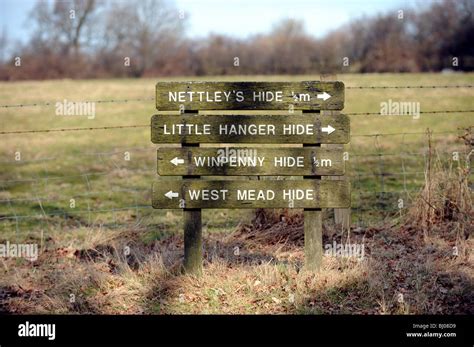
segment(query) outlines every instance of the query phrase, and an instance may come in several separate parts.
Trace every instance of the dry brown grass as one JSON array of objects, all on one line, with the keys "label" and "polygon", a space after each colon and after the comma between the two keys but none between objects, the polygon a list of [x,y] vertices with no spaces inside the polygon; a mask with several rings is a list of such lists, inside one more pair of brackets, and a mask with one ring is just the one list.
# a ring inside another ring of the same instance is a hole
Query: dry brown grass
[{"label": "dry brown grass", "polygon": [[[2,277],[3,311],[16,313],[155,314],[225,313],[230,314],[278,314],[309,313],[313,314],[346,313],[355,314],[472,313],[472,256],[468,253],[473,243],[466,239],[458,256],[452,256],[452,240],[448,237],[434,237],[428,245],[418,229],[406,226],[396,228],[353,230],[350,235],[327,226],[324,240],[334,239],[342,243],[350,237],[351,242],[365,242],[366,257],[362,260],[329,256],[324,256],[322,272],[315,274],[300,271],[303,258],[299,237],[270,243],[265,240],[245,237],[242,229],[230,236],[206,235],[204,246],[204,274],[200,277],[181,275],[180,268],[182,257],[182,238],[175,236],[151,244],[140,241],[140,230],[135,230],[102,239],[92,236],[87,242],[92,247],[79,249],[69,246],[57,244],[50,251],[43,253],[35,265],[15,266],[9,277]],[[290,223],[289,227],[295,235],[302,235],[302,227]],[[288,220],[282,219],[274,230],[284,230]],[[130,255],[123,254],[124,246],[132,246]],[[74,303],[70,301],[71,294],[75,295]]]},{"label": "dry brown grass", "polygon": [[[431,145],[431,136],[428,132],[429,142],[429,151],[427,159],[425,174],[425,184],[415,201],[410,210],[409,216],[409,220],[422,229],[425,237],[429,237],[433,228],[435,229],[441,225],[448,223],[455,226],[460,238],[466,238],[471,231],[474,230],[474,211],[472,207],[472,192],[469,186],[470,168],[470,154],[466,158],[460,157],[456,166],[452,160],[449,164],[443,163],[437,154],[436,148]],[[472,153],[474,141],[473,128],[469,128],[464,136],[466,144],[466,153],[471,153]]]}]

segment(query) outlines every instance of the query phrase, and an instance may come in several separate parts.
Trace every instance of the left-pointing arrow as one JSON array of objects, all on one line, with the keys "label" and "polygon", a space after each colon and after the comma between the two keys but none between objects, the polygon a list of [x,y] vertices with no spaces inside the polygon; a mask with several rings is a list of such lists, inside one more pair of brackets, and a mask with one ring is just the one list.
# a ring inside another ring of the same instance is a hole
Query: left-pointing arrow
[{"label": "left-pointing arrow", "polygon": [[179,164],[184,164],[184,159],[178,158],[179,157],[175,157],[171,160],[169,161],[176,166]]},{"label": "left-pointing arrow", "polygon": [[178,192],[174,192],[170,190],[169,192],[168,190],[168,192],[164,194],[167,198],[172,199],[172,198],[176,198],[180,195],[179,194]]}]

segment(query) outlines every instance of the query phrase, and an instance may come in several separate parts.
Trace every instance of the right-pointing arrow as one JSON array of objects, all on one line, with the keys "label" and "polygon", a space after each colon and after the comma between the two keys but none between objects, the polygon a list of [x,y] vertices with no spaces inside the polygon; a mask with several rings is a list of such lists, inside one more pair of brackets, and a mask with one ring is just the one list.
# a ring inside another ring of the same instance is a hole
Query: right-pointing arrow
[{"label": "right-pointing arrow", "polygon": [[321,128],[322,132],[326,132],[328,135],[335,131],[336,129],[334,128],[330,125],[326,126],[328,127],[323,127]]},{"label": "right-pointing arrow", "polygon": [[317,94],[317,99],[323,99],[325,101],[331,97],[331,95],[326,92],[324,92],[320,94]]},{"label": "right-pointing arrow", "polygon": [[179,195],[179,193],[178,192],[174,192],[170,190],[169,192],[168,190],[168,192],[164,194],[167,198],[171,199],[176,197],[176,199]]}]

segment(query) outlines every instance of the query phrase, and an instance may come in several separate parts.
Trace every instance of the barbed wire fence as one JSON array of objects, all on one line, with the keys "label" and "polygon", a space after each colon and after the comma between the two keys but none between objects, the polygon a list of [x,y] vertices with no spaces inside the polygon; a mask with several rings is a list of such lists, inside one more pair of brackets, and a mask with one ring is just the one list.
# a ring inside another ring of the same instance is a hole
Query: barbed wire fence
[{"label": "barbed wire fence", "polygon": [[[94,163],[101,163],[100,169],[64,175],[50,175],[48,169],[43,167],[44,174],[36,177],[12,177],[20,168],[65,160],[64,156],[54,156],[22,160],[0,161],[0,165],[5,169],[7,179],[0,179],[0,230],[20,232],[34,230],[40,223],[43,229],[70,227],[82,227],[103,229],[136,228],[147,230],[161,223],[172,223],[169,212],[153,210],[150,205],[151,183],[156,177],[155,154],[156,149],[150,142],[150,146],[125,147],[111,151],[74,153],[74,158],[84,160],[94,157]],[[373,220],[381,220],[401,214],[403,210],[399,205],[402,198],[404,209],[420,189],[424,180],[427,151],[410,151],[386,152],[381,144],[382,140],[401,136],[400,146],[404,149],[407,136],[424,137],[427,132],[412,132],[353,134],[350,139],[372,138],[374,152],[360,153],[353,141],[346,147],[350,157],[346,162],[347,173],[352,183],[352,225],[358,227],[364,227]],[[1,136],[42,133],[110,130],[148,128],[150,124],[133,124],[92,127],[34,129],[20,129],[0,131]],[[422,89],[473,88],[473,85],[447,85],[443,86],[347,86],[346,89]],[[121,165],[114,157],[121,156],[126,152],[140,156],[146,165],[135,167]],[[54,106],[55,101],[24,104],[0,105],[0,109],[11,109]],[[453,147],[448,150],[436,152],[452,162],[453,152],[461,153],[461,159],[469,154],[465,147]],[[97,100],[92,102],[118,104],[132,102],[155,101],[151,98],[140,98]],[[421,114],[440,115],[466,113],[474,113],[473,109],[458,110],[440,110],[422,111]],[[67,192],[68,188],[82,183],[86,188],[82,193]],[[127,180],[127,187],[116,186],[115,174]],[[351,116],[368,116],[381,114],[376,112],[344,113]],[[447,130],[434,133],[436,135],[459,135],[461,131]],[[91,183],[101,181],[99,190],[94,190]],[[135,180],[139,175],[142,179]],[[119,195],[119,199],[112,198]]]}]

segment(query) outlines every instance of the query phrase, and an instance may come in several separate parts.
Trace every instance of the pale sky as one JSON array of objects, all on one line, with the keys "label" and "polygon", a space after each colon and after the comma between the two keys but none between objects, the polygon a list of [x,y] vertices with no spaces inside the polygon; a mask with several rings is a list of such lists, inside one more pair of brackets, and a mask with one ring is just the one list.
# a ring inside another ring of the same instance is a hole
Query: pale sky
[{"label": "pale sky", "polygon": [[[187,36],[193,38],[206,36],[210,33],[226,34],[239,38],[244,38],[255,33],[264,33],[270,31],[274,24],[282,19],[289,18],[303,20],[307,31],[316,37],[320,37],[329,31],[346,23],[351,19],[360,17],[364,15],[372,15],[380,12],[393,11],[395,16],[398,10],[407,7],[416,7],[418,3],[426,5],[429,1],[405,0],[226,0],[174,0],[178,11],[183,11],[188,19]],[[37,0],[0,0],[0,30],[6,29],[10,40],[26,41],[29,35],[28,14]],[[108,0],[113,2],[119,0]]]}]

